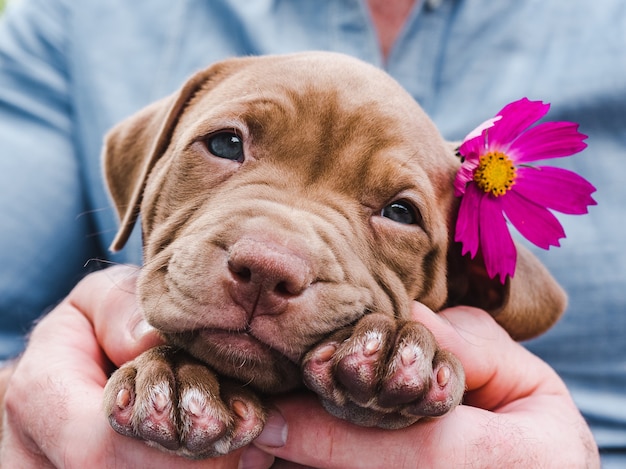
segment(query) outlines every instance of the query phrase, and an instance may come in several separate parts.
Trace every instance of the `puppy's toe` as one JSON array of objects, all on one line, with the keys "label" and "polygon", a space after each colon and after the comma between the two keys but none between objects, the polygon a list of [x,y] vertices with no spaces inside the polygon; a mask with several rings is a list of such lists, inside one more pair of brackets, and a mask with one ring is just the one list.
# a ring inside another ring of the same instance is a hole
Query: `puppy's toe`
[{"label": "puppy's toe", "polygon": [[189,457],[196,457],[202,455],[211,455],[219,453],[221,448],[215,448],[227,434],[232,424],[231,414],[219,397],[219,384],[214,374],[203,365],[193,362],[182,362],[176,370],[176,378],[178,385],[178,408],[180,423],[180,443]]},{"label": "puppy's toe", "polygon": [[341,342],[339,340],[331,339],[317,346],[306,355],[302,363],[303,379],[308,388],[315,392],[323,400],[327,400],[337,406],[342,406],[346,404],[346,400],[345,395],[339,387],[335,379],[334,368],[334,357]]},{"label": "puppy's toe", "polygon": [[386,360],[394,331],[390,324],[380,321],[367,321],[367,327],[362,331],[357,330],[353,336],[342,344],[338,351],[336,358],[336,378],[349,394],[352,400],[358,403],[365,404],[375,398],[379,390],[381,376],[385,374]]},{"label": "puppy's toe", "polygon": [[339,332],[313,349],[305,358],[303,369],[305,384],[322,397],[333,402],[337,406],[346,405],[350,401],[366,406],[378,393],[381,376],[385,374],[387,356],[395,333],[395,321],[388,316],[372,314],[363,318],[353,329]]},{"label": "puppy's toe", "polygon": [[134,429],[131,422],[135,400],[134,381],[135,369],[128,367],[128,370],[122,369],[118,370],[115,382],[111,379],[107,385],[107,392],[104,403],[106,413],[112,427],[119,433],[129,436],[136,436]]},{"label": "puppy's toe", "polygon": [[222,383],[222,400],[230,410],[233,421],[229,442],[229,451],[242,447],[248,444],[260,434],[264,426],[267,416],[264,408],[260,400],[257,395],[239,384],[226,381]]},{"label": "puppy's toe", "polygon": [[426,393],[422,398],[406,408],[406,412],[413,415],[428,416],[439,416],[445,414],[453,408],[461,403],[465,388],[465,377],[463,368],[457,357],[447,351],[441,350],[437,350],[435,354],[430,382],[431,383]]},{"label": "puppy's toe", "polygon": [[392,352],[389,358],[385,375],[383,379],[378,399],[379,405],[386,408],[396,408],[422,398],[432,384],[433,359],[437,349],[435,340],[431,333],[425,327],[418,323],[407,322],[399,329]]},{"label": "puppy's toe", "polygon": [[105,397],[104,401],[105,411],[111,425],[118,433],[151,441],[168,449],[175,450],[179,448],[179,440],[175,410],[172,403],[175,386],[175,377],[161,347],[149,351],[142,355],[135,361],[125,365],[115,372],[107,383],[105,390]]},{"label": "puppy's toe", "polygon": [[442,415],[461,402],[464,390],[464,371],[459,361],[454,355],[439,348],[432,333],[421,324],[413,322],[406,322],[399,328],[395,347],[389,361],[386,375],[382,382],[378,403],[383,407],[397,410],[403,415],[426,416],[437,416]]},{"label": "puppy's toe", "polygon": [[256,395],[242,388],[237,383],[219,382],[214,374],[202,364],[194,363],[186,363],[177,370],[177,380],[179,384],[179,407],[181,426],[181,442],[186,456],[194,458],[224,455],[251,442],[262,430],[265,419],[263,408]]}]

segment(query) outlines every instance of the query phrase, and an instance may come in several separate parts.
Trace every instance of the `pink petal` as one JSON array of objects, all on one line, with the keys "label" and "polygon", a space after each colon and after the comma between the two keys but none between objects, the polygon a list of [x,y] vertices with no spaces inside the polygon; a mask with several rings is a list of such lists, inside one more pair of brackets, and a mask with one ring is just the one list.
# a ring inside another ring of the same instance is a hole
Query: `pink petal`
[{"label": "pink petal", "polygon": [[508,229],[506,221],[502,213],[501,202],[502,197],[485,196],[482,201],[480,209],[481,211],[479,216],[480,244],[488,275],[492,278],[499,274],[500,280],[504,285],[507,275],[512,277],[514,274],[517,254],[515,246]]},{"label": "pink petal", "polygon": [[465,161],[459,169],[454,182],[455,194],[457,197],[461,196],[465,193],[466,187],[469,182],[473,180],[474,172],[478,164],[478,160],[473,161]]},{"label": "pink petal", "polygon": [[514,191],[535,204],[566,214],[580,215],[588,212],[588,206],[597,204],[590,194],[596,191],[595,187],[585,179],[573,172],[562,168],[540,166],[536,167],[519,167],[517,173],[518,177],[515,182]]},{"label": "pink petal", "polygon": [[547,249],[551,246],[559,246],[559,239],[564,238],[565,233],[560,223],[552,213],[547,209],[532,202],[518,194],[515,190],[511,190],[504,196],[502,196],[502,206],[506,215],[509,220],[522,235],[531,242],[541,248]]},{"label": "pink petal", "polygon": [[479,135],[479,136],[466,140],[465,139],[459,148],[459,153],[463,156],[466,161],[471,161],[478,160],[481,154],[485,152],[485,140],[483,135]]},{"label": "pink petal", "polygon": [[521,134],[510,146],[508,153],[517,163],[522,163],[535,161],[544,159],[568,156],[574,154],[583,150],[588,145],[583,141],[587,136],[578,132],[578,124],[570,122],[545,122],[529,129]]},{"label": "pink petal", "polygon": [[505,106],[498,114],[503,118],[494,123],[493,127],[487,130],[488,134],[488,143],[490,148],[505,151],[508,149],[508,144],[517,138],[526,129],[544,116],[548,112],[550,105],[542,103],[541,101],[530,101],[526,97]]},{"label": "pink petal", "polygon": [[486,193],[477,188],[475,184],[468,184],[464,195],[461,201],[458,213],[455,231],[455,241],[462,243],[462,254],[470,253],[472,258],[475,257],[478,250],[479,240],[479,218],[481,202]]},{"label": "pink petal", "polygon": [[471,139],[473,139],[482,135],[486,129],[493,127],[494,123],[501,119],[503,117],[498,115],[485,121],[478,126],[474,129],[465,137],[463,141],[465,142]]}]

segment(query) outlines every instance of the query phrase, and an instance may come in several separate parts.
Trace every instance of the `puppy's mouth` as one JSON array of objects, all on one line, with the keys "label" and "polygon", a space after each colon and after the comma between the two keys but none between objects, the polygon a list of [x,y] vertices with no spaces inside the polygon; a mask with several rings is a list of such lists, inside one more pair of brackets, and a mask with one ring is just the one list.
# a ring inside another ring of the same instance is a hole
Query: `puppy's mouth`
[{"label": "puppy's mouth", "polygon": [[248,360],[259,361],[269,359],[275,359],[277,355],[288,358],[292,362],[296,363],[296,357],[291,357],[276,349],[254,336],[249,330],[242,330],[234,331],[222,329],[204,329],[199,331],[199,335],[209,348],[214,348],[219,355],[233,357],[240,357]]},{"label": "puppy's mouth", "polygon": [[171,344],[179,346],[201,361],[205,363],[219,373],[250,385],[264,392],[284,392],[301,386],[300,369],[296,357],[291,357],[256,337],[248,330],[228,330],[211,328],[172,334],[166,334],[166,338]]}]

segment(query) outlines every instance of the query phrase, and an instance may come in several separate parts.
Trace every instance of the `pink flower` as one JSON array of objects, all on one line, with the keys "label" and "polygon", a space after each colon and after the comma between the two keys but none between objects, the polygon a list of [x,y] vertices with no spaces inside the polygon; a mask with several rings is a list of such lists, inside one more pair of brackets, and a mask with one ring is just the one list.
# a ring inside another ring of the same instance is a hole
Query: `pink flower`
[{"label": "pink flower", "polygon": [[565,237],[564,229],[550,210],[568,214],[587,214],[587,206],[597,204],[590,195],[596,190],[588,181],[571,171],[555,167],[527,165],[538,160],[569,156],[586,148],[585,135],[578,132],[578,124],[570,122],[546,122],[532,126],[548,112],[550,105],[524,98],[504,107],[494,118],[487,121],[469,134],[458,149],[463,162],[454,182],[455,194],[462,197],[456,227],[455,240],[462,243],[462,252],[475,257],[480,246],[488,274],[493,279],[497,274],[503,284],[508,276],[514,276],[516,260],[516,249],[508,229],[508,221],[529,241],[544,249],[559,245],[559,240]]}]

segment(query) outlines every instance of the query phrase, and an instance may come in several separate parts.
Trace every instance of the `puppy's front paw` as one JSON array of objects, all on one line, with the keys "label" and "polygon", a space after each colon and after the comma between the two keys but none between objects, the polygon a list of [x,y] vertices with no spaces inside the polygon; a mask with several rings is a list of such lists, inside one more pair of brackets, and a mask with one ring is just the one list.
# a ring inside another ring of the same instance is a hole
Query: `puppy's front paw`
[{"label": "puppy's front paw", "polygon": [[124,365],[111,376],[105,388],[104,407],[111,426],[119,433],[141,439],[174,453],[191,458],[201,458],[222,455],[247,444],[259,434],[264,425],[265,414],[258,398],[251,392],[234,383],[221,380],[208,368],[185,353],[163,345],[147,351],[135,360]]},{"label": "puppy's front paw", "polygon": [[333,415],[363,426],[376,426],[384,428],[403,428],[426,416],[438,416],[444,414],[460,403],[464,392],[464,372],[458,359],[450,353],[439,348],[432,333],[422,325],[416,322],[402,321],[380,314],[366,315],[352,330],[341,331],[319,344],[306,355],[302,365],[305,384],[319,395],[325,408]]}]

